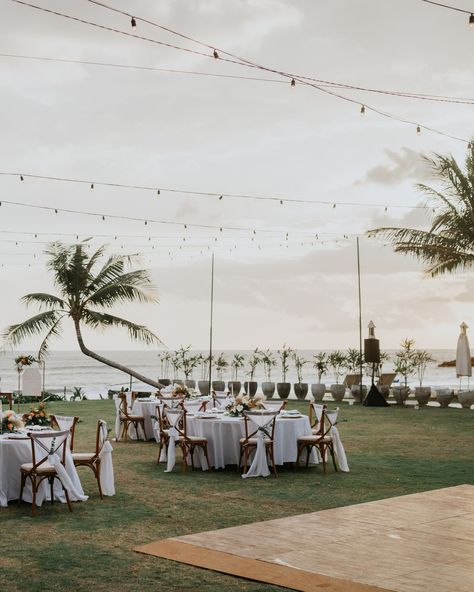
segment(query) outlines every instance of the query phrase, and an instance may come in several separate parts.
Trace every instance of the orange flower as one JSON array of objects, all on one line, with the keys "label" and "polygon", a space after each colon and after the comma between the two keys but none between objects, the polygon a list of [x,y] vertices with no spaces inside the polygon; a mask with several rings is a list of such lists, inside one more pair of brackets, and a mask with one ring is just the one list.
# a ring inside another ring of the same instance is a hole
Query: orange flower
[{"label": "orange flower", "polygon": [[45,413],[43,412],[41,412],[39,413],[40,417],[44,417],[45,415]]},{"label": "orange flower", "polygon": [[10,430],[14,429],[13,428],[13,424],[12,423],[8,423],[7,425],[7,429]]}]

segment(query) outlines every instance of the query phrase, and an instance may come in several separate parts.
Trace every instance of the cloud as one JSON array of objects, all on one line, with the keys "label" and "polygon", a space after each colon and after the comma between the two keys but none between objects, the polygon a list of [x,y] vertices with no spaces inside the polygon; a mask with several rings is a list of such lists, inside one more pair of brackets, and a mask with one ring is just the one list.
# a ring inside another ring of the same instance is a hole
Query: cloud
[{"label": "cloud", "polygon": [[425,180],[430,177],[427,166],[424,162],[421,154],[406,147],[402,147],[399,153],[391,150],[384,150],[389,159],[389,164],[382,164],[369,169],[364,178],[355,182],[354,185],[378,184],[385,185],[396,185],[408,180],[420,181]]}]

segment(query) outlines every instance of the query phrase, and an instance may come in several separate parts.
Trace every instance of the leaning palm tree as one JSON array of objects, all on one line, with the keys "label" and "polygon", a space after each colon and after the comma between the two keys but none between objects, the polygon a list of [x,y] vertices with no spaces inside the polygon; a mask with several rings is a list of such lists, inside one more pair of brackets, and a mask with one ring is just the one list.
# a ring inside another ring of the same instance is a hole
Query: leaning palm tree
[{"label": "leaning palm tree", "polygon": [[387,227],[368,231],[368,236],[381,235],[393,245],[395,252],[410,254],[421,260],[425,265],[425,273],[433,277],[446,273],[450,273],[470,267],[474,264],[474,145],[471,141],[463,171],[452,156],[435,155],[431,158],[424,157],[434,176],[442,183],[438,190],[422,184],[416,186],[428,196],[426,205],[430,207],[431,225],[429,230]]},{"label": "leaning palm tree", "polygon": [[95,329],[113,327],[125,328],[132,339],[141,341],[148,345],[160,342],[159,338],[144,326],[132,322],[105,312],[116,304],[135,302],[144,303],[153,303],[157,302],[153,287],[147,271],[129,269],[136,260],[136,256],[110,255],[104,262],[105,248],[102,246],[89,256],[86,242],[69,246],[59,243],[52,243],[46,250],[48,270],[52,272],[59,295],[44,293],[29,293],[20,300],[27,305],[37,305],[40,312],[21,323],[9,326],[4,333],[5,345],[16,346],[27,338],[46,332],[38,351],[38,358],[42,360],[47,351],[51,339],[59,335],[63,321],[68,318],[72,320],[80,350],[87,356],[126,373],[145,383],[160,388],[160,384],[123,365],[108,359],[90,350],[84,343],[82,332],[83,326]]}]

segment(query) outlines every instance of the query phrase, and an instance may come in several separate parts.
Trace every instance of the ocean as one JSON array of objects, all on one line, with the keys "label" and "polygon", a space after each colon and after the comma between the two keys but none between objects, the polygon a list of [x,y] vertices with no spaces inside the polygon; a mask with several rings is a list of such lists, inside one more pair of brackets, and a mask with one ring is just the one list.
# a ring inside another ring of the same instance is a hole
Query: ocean
[{"label": "ocean", "polygon": [[[81,387],[88,398],[93,399],[102,397],[106,398],[109,389],[118,390],[122,387],[128,388],[131,380],[128,375],[90,359],[80,352],[64,351],[51,351],[46,359],[45,366],[45,391],[57,393],[65,393],[68,398],[72,394],[74,387]],[[161,375],[159,352],[155,351],[120,351],[98,352],[111,359],[134,369],[153,380],[167,377]],[[456,377],[455,368],[439,368],[438,363],[455,359],[455,350],[431,350],[431,354],[435,362],[428,365],[423,382],[423,386],[459,388],[459,381]],[[4,392],[16,391],[18,387],[18,374],[15,367],[14,360],[19,354],[30,353],[34,356],[34,352],[7,352],[0,353],[0,389]],[[303,381],[310,383],[317,382],[317,375],[309,362],[303,369]],[[247,358],[253,352],[228,350],[223,352],[229,362],[235,352],[242,354]],[[304,358],[310,360],[319,350],[299,350],[299,354]],[[286,380],[293,383],[297,381],[295,367],[291,364]],[[281,372],[278,363],[272,372],[272,381],[281,382]],[[133,379],[133,390],[153,390],[152,388]],[[265,378],[262,366],[257,368],[254,379],[261,383]],[[323,382],[328,385],[336,381],[330,372],[323,377]],[[238,380],[248,380],[246,366],[240,370]],[[383,368],[384,372],[391,372],[394,364],[388,361]],[[223,379],[227,381],[233,379],[230,370],[223,373]],[[197,380],[201,379],[200,368],[196,368],[192,377]],[[411,376],[408,385],[417,386],[416,376]],[[370,377],[366,376],[363,383],[370,384]],[[176,378],[185,378],[181,370]],[[213,368],[213,379],[217,379],[217,373]],[[389,355],[394,356],[395,351],[388,351]],[[467,385],[467,379],[463,378],[463,385]],[[170,371],[168,378],[175,378]]]}]

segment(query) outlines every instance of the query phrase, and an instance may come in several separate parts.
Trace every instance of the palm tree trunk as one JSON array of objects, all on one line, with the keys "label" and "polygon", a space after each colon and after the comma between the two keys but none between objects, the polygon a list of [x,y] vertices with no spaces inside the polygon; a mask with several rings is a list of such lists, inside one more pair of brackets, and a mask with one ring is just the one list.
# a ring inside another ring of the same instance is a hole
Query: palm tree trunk
[{"label": "palm tree trunk", "polygon": [[158,389],[164,388],[164,385],[145,376],[123,365],[108,359],[92,351],[85,346],[81,332],[79,320],[74,319],[75,330],[77,339],[80,349],[83,354],[96,360],[106,365],[117,369],[137,379],[144,383],[152,386]]}]

